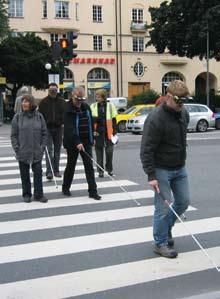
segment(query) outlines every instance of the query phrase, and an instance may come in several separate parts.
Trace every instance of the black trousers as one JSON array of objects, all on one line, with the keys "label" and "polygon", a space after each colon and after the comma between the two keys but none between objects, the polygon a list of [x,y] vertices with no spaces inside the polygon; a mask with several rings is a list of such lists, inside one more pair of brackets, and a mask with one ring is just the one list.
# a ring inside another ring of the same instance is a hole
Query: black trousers
[{"label": "black trousers", "polygon": [[[67,152],[67,164],[64,173],[63,184],[62,186],[63,190],[69,190],[71,186],[73,179],[76,165],[79,153],[80,153],[81,156],[83,161],[86,177],[88,185],[88,190],[89,194],[93,194],[97,192],[97,185],[96,185],[94,172],[93,163],[91,159],[82,151],[79,152],[77,148],[69,149],[68,147]],[[92,146],[90,145],[84,145],[85,150],[92,158]]]},{"label": "black trousers", "polygon": [[[112,164],[113,159],[113,155],[114,145],[110,142],[106,142],[106,145],[104,146],[95,146],[96,156],[97,162],[104,170],[104,150],[105,152],[105,159],[106,161],[105,166],[105,170],[108,172],[112,172],[113,170],[113,162]],[[97,167],[97,171],[102,174],[103,172],[103,170],[101,168]]]},{"label": "black trousers", "polygon": [[[40,161],[31,165],[31,166],[33,173],[34,196],[35,197],[37,198],[41,198],[43,195],[42,173],[42,166],[41,161]],[[22,185],[22,196],[32,196],[31,188],[30,171],[30,165],[22,162],[19,162],[19,166],[21,179]]]},{"label": "black trousers", "polygon": [[[47,145],[48,151],[53,169],[54,172],[59,172],[60,153],[61,151],[62,141],[62,137],[63,131],[62,127],[58,127],[60,128],[48,128],[47,133],[48,131]],[[47,175],[52,172],[51,169],[51,168],[47,154],[45,154],[46,156],[46,175]]]}]

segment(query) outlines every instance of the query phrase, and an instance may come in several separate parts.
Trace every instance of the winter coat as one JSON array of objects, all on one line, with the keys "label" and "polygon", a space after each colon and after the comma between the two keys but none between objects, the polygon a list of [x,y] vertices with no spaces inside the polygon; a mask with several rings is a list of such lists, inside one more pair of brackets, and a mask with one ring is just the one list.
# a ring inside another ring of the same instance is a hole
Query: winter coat
[{"label": "winter coat", "polygon": [[188,112],[184,109],[180,112],[176,112],[176,111],[168,107],[165,102],[158,107],[153,110],[148,116],[145,122],[144,127],[141,145],[141,150],[140,154],[143,167],[146,174],[148,174],[148,181],[156,179],[155,174],[155,168],[160,168],[170,170],[181,168],[185,165],[186,153],[186,138],[187,128],[189,121],[189,116]]},{"label": "winter coat", "polygon": [[44,151],[46,145],[47,139],[47,130],[45,121],[42,114],[35,110],[33,111],[27,111],[29,112],[24,111],[16,114],[15,115],[12,121],[11,134],[11,140],[12,146],[16,154],[16,159],[21,162],[28,164],[32,164],[42,160]]},{"label": "winter coat", "polygon": [[[83,143],[80,139],[79,132],[79,119],[80,121],[79,115],[78,115],[76,106],[73,105],[72,100],[69,100],[66,104],[66,111],[64,117],[64,133],[63,144],[64,148],[72,148],[77,146],[77,145]],[[81,103],[81,109],[85,111],[86,111],[88,118],[88,144],[92,145],[94,144],[93,133],[93,124],[91,111],[89,105],[85,103]]]},{"label": "winter coat", "polygon": [[53,98],[48,95],[48,96],[41,100],[39,106],[39,112],[42,113],[43,116],[46,122],[48,128],[58,128],[62,126],[64,121],[64,115],[66,103],[64,99],[58,96],[55,98]]}]

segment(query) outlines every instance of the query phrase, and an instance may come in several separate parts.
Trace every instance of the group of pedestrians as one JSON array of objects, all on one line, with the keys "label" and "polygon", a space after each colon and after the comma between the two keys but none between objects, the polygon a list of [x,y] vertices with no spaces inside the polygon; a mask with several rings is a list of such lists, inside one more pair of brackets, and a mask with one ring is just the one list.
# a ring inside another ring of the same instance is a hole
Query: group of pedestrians
[{"label": "group of pedestrians", "polygon": [[[106,102],[106,94],[105,90],[101,90],[97,91],[97,102],[100,94],[102,95],[102,103],[103,109],[95,108],[94,106],[92,110],[86,102],[85,95],[85,91],[83,87],[76,87],[72,93],[71,97],[67,103],[58,93],[58,87],[56,83],[50,83],[48,90],[48,96],[41,100],[37,108],[35,98],[29,94],[23,94],[18,99],[16,103],[17,111],[12,121],[11,134],[11,142],[19,164],[20,173],[22,184],[22,194],[24,202],[32,202],[32,196],[30,174],[30,168],[32,168],[33,174],[33,184],[34,190],[33,199],[42,202],[47,202],[47,198],[43,195],[42,162],[44,152],[46,157],[46,178],[51,181],[54,177],[62,177],[59,168],[62,143],[67,153],[67,162],[63,177],[62,192],[65,196],[71,196],[71,186],[73,179],[78,156],[80,154],[84,165],[86,178],[88,183],[88,189],[89,197],[99,201],[101,198],[97,191],[97,187],[95,179],[95,173],[92,160],[92,148],[95,144],[97,159],[102,170],[102,177],[104,176],[103,169],[103,156],[104,148],[109,147],[106,151],[106,163],[105,168],[109,175],[113,175],[113,168],[112,164],[113,156],[113,144],[110,139],[116,134],[116,121],[115,117],[117,113],[114,105]],[[99,167],[98,171],[100,175]]]},{"label": "group of pedestrians", "polygon": [[[106,95],[104,90],[99,90],[96,95],[96,102],[90,106],[85,102],[85,92],[82,87],[78,87],[73,91],[71,99],[66,103],[63,99],[58,96],[58,89],[56,84],[49,84],[49,95],[40,102],[38,111],[33,97],[29,95],[23,95],[21,101],[21,111],[15,115],[12,123],[11,140],[19,165],[22,183],[23,197],[25,202],[31,202],[31,187],[29,170],[31,166],[34,176],[34,199],[43,202],[47,201],[43,193],[42,178],[42,160],[46,146],[48,150],[46,177],[51,180],[55,176],[60,177],[59,167],[60,151],[63,137],[63,145],[67,153],[67,163],[64,173],[62,188],[62,193],[66,196],[71,196],[71,186],[79,153],[84,165],[88,188],[89,197],[99,201],[102,197],[97,193],[97,188],[92,160],[92,146],[95,145],[99,177],[104,177],[104,168],[111,177],[113,173],[112,159],[113,155],[113,145],[112,138],[116,133],[116,117],[117,112],[114,106],[106,101]],[[154,252],[168,258],[175,258],[178,254],[174,247],[174,240],[172,236],[172,229],[176,220],[176,216],[169,207],[168,201],[177,214],[182,215],[189,205],[189,184],[185,166],[186,154],[186,134],[189,121],[189,115],[183,105],[184,100],[189,94],[188,88],[183,81],[175,80],[168,85],[166,96],[157,103],[157,107],[150,113],[145,122],[141,145],[140,155],[144,170],[148,177],[148,182],[155,192],[154,203],[155,207],[153,223],[153,235],[155,243]],[[104,152],[106,156],[106,163],[103,162]],[[49,156],[52,166],[49,162]]]}]

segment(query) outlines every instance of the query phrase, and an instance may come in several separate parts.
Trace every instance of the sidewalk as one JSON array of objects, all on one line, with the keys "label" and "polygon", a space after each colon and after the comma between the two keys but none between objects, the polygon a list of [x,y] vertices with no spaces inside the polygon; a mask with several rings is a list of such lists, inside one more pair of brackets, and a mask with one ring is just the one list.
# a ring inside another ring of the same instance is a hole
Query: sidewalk
[{"label": "sidewalk", "polygon": [[11,124],[9,123],[3,123],[0,127],[0,136],[3,137],[10,137],[11,128]]}]

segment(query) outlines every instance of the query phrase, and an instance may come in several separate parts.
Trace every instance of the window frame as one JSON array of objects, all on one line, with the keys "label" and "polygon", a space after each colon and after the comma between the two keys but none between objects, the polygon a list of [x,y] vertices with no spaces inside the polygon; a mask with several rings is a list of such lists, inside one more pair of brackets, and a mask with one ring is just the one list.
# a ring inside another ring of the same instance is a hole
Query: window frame
[{"label": "window frame", "polygon": [[24,16],[24,1],[22,0],[9,0],[8,5],[8,14],[9,18],[23,18]]},{"label": "window frame", "polygon": [[142,8],[132,8],[132,22],[138,24],[143,23],[144,11]]},{"label": "window frame", "polygon": [[103,49],[103,39],[102,35],[94,35],[93,38],[93,50],[96,51],[102,51]]},{"label": "window frame", "polygon": [[92,16],[93,22],[99,23],[103,22],[103,16],[102,9],[102,5],[93,5],[92,8]]},{"label": "window frame", "polygon": [[47,1],[48,0],[42,0],[42,15],[43,19],[46,19],[48,16],[48,5],[46,4],[48,4]]},{"label": "window frame", "polygon": [[69,1],[55,0],[55,18],[58,19],[68,19],[69,17]]},{"label": "window frame", "polygon": [[144,52],[144,37],[137,36],[133,36],[132,40],[132,44],[133,52]]}]

